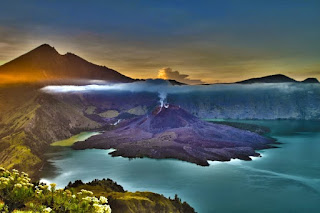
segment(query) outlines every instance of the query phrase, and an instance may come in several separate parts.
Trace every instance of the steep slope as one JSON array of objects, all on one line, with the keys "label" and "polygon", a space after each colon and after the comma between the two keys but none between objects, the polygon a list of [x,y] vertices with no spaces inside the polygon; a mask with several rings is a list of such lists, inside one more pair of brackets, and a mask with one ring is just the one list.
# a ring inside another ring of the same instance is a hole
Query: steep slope
[{"label": "steep slope", "polygon": [[211,118],[226,119],[290,119],[313,120],[320,120],[320,84],[294,83],[279,83],[277,84],[239,84],[217,85],[210,86],[206,91],[194,91],[187,94],[169,94],[167,100],[171,103],[180,106],[198,117],[205,119]]},{"label": "steep slope", "polygon": [[242,130],[229,126],[205,122],[197,118],[178,106],[170,105],[166,105],[163,107],[159,107],[150,113],[123,123],[118,129],[106,132],[102,134],[94,136],[85,141],[78,142],[73,145],[73,149],[80,149],[95,148],[108,149],[113,148],[117,150],[111,153],[114,156],[120,156],[132,158],[139,157],[146,157],[162,159],[163,158],[173,158],[195,163],[199,165],[208,166],[208,160],[227,161],[234,158],[250,160],[250,156],[260,156],[254,151],[257,149],[271,148],[270,144],[274,141],[251,132]]},{"label": "steep slope", "polygon": [[80,108],[62,102],[49,95],[40,93],[35,87],[24,86],[18,87],[1,88],[0,93],[2,96],[0,101],[3,108],[0,114],[0,165],[9,169],[14,168],[36,175],[37,171],[41,166],[43,162],[43,153],[51,142],[67,138],[78,132],[100,127],[101,125],[84,116]]},{"label": "steep slope", "polygon": [[64,55],[60,55],[55,49],[47,44],[44,44],[31,51],[1,66],[0,67],[0,83],[32,82],[43,82],[47,81],[59,83],[80,83],[84,80],[103,80],[117,82],[132,82],[132,79],[121,74],[116,71],[103,66],[99,66],[91,63],[71,53],[68,53]]}]

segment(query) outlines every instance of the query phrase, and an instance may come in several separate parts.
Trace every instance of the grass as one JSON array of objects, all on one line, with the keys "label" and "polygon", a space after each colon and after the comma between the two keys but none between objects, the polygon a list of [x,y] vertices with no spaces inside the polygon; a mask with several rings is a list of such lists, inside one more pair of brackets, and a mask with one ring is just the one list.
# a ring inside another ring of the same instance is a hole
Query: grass
[{"label": "grass", "polygon": [[96,109],[97,108],[93,106],[89,106],[85,111],[85,113],[90,114],[94,114],[94,112]]},{"label": "grass", "polygon": [[145,106],[139,106],[132,108],[126,111],[129,113],[135,115],[145,115],[148,111],[147,107]]},{"label": "grass", "polygon": [[118,192],[114,191],[106,185],[96,185],[82,184],[78,186],[70,187],[75,191],[73,192],[78,192],[82,189],[88,190],[93,192],[96,197],[103,196],[108,198],[113,213],[130,213],[137,212],[141,213],[158,212],[170,212],[174,213],[185,212],[191,213],[195,212],[187,203],[183,203],[180,199],[168,199],[162,195],[150,192],[130,192],[126,191],[122,192]]},{"label": "grass", "polygon": [[99,112],[99,116],[106,118],[112,118],[117,117],[120,113],[116,110],[107,110],[107,111],[100,113]]},{"label": "grass", "polygon": [[83,141],[95,135],[100,134],[99,132],[82,132],[82,133],[75,135],[67,139],[59,141],[57,141],[51,144],[51,146],[62,146],[66,147],[71,146],[76,142],[81,141]]}]

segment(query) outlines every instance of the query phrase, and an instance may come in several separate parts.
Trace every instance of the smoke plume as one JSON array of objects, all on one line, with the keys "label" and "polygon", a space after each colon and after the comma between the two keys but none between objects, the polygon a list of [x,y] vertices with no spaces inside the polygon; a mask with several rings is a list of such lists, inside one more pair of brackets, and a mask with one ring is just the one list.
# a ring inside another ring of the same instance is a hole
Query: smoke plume
[{"label": "smoke plume", "polygon": [[161,109],[163,107],[166,100],[167,94],[166,92],[159,92],[159,96],[160,100],[159,99],[160,105]]}]

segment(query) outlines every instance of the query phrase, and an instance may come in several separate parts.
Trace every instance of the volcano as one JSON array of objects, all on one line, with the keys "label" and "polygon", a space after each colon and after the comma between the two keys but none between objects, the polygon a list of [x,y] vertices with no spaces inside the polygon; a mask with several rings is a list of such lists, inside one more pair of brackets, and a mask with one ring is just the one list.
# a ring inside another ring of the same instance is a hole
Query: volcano
[{"label": "volcano", "polygon": [[87,82],[89,80],[101,80],[115,82],[121,82],[125,83],[135,81],[127,76],[125,76],[114,70],[106,67],[93,64],[72,53],[67,53],[63,55],[59,54],[55,48],[47,44],[43,44],[27,53],[1,66],[0,67],[0,75],[1,83],[14,83],[47,82],[51,84],[54,83],[63,84]]},{"label": "volcano", "polygon": [[270,148],[273,140],[249,131],[242,130],[226,125],[210,123],[199,119],[185,110],[178,106],[165,104],[163,107],[158,107],[148,114],[123,122],[116,130],[107,131],[102,134],[94,136],[85,141],[74,143],[73,149],[86,149],[90,148],[107,149],[113,148],[117,150],[110,153],[113,156],[120,156],[132,158],[139,157],[146,157],[159,159],[166,158],[178,159],[198,164],[204,166],[209,166],[208,160],[215,161],[228,161],[232,159],[236,159],[251,160],[250,156],[260,156],[255,150]]}]

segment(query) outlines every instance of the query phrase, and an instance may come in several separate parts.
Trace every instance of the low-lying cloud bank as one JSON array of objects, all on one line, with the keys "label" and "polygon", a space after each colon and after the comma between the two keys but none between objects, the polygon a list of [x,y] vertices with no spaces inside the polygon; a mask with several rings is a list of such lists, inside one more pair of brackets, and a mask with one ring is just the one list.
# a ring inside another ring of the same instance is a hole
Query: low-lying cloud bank
[{"label": "low-lying cloud bank", "polygon": [[[225,84],[205,85],[189,86],[191,85],[175,86],[163,80],[149,80],[139,82],[119,84],[93,84],[82,86],[67,85],[63,86],[49,86],[42,88],[42,92],[57,94],[88,94],[88,98],[94,96],[98,93],[100,98],[117,96],[116,100],[120,101],[123,97],[128,97],[128,93],[132,92],[129,97],[134,97],[135,104],[145,105],[145,99],[139,97],[145,97],[145,93],[150,93],[158,98],[160,107],[167,103],[178,105],[200,118],[239,119],[304,119],[308,120],[315,119],[320,120],[320,111],[318,106],[320,105],[320,84],[292,83],[275,83],[253,84]],[[104,93],[106,96],[100,96]],[[101,100],[102,102],[109,100]]]},{"label": "low-lying cloud bank", "polygon": [[149,80],[130,83],[108,83],[104,84],[100,81],[99,84],[79,85],[81,86],[73,85],[61,85],[47,86],[40,89],[44,92],[49,93],[68,93],[79,92],[110,91],[116,91],[139,92],[149,92],[171,94],[181,93],[215,91],[228,91],[251,90],[253,91],[258,90],[278,90],[284,92],[290,92],[308,90],[312,91],[320,89],[320,84],[310,84],[288,83],[271,83],[249,84],[224,84],[202,85],[189,85],[173,86],[167,81],[159,79],[154,80],[150,79]]}]

